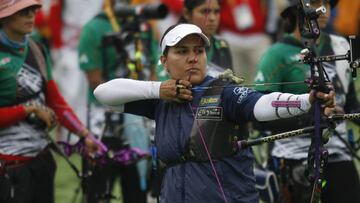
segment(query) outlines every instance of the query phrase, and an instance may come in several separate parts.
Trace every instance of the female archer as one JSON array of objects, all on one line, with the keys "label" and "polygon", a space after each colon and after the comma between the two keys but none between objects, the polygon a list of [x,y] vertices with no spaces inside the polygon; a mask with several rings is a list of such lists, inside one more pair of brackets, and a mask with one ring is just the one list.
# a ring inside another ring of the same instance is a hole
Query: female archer
[{"label": "female archer", "polygon": [[51,75],[51,67],[48,53],[37,43],[28,36],[33,30],[35,14],[41,5],[37,0],[2,0],[0,6],[0,132],[0,202],[17,202],[28,203],[32,202],[47,203],[54,203],[54,182],[56,165],[49,147],[48,131],[54,127],[57,122],[84,139],[88,149],[94,151],[98,149],[98,145],[93,144],[96,142],[67,104],[61,95]]},{"label": "female archer", "polygon": [[[265,95],[245,87],[236,86],[227,81],[206,76],[207,58],[205,47],[210,45],[209,39],[205,35],[200,28],[192,24],[177,24],[170,27],[164,34],[160,43],[162,54],[160,61],[170,74],[171,79],[163,82],[145,81],[126,79],[114,79],[97,87],[94,92],[97,99],[103,104],[121,109],[125,112],[148,117],[155,120],[156,124],[155,144],[157,148],[157,156],[166,167],[160,195],[161,202],[169,203],[204,202],[231,202],[254,203],[259,201],[257,192],[255,188],[255,179],[253,171],[253,156],[250,149],[238,150],[234,147],[234,141],[247,138],[242,126],[248,121],[255,120],[271,120],[276,119],[278,114],[282,117],[289,117],[301,114],[308,111],[314,98],[314,94],[304,94],[298,95],[275,93]],[[270,104],[275,100],[297,101],[300,105],[296,108],[279,107],[275,108]],[[326,94],[318,91],[317,97],[323,99],[325,106],[333,107],[334,93]]]}]

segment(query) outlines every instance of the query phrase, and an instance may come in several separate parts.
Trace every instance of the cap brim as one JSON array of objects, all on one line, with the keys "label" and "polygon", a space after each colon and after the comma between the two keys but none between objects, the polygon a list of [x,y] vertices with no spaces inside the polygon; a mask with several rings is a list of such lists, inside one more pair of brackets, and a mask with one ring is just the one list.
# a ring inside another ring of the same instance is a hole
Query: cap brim
[{"label": "cap brim", "polygon": [[19,1],[17,2],[13,5],[9,7],[5,7],[1,10],[0,11],[0,19],[3,18],[10,16],[23,9],[29,7],[33,6],[37,6],[41,7],[41,3],[35,0],[28,0],[24,1]]},{"label": "cap brim", "polygon": [[210,44],[209,39],[202,33],[189,33],[181,37],[176,38],[176,40],[166,44],[166,46],[174,46],[181,41],[181,40],[190,35],[196,35],[200,36],[203,41],[204,41],[205,45],[205,46],[209,46]]},{"label": "cap brim", "polygon": [[169,46],[174,46],[187,36],[195,34],[201,37],[201,38],[205,44],[205,46],[210,46],[210,42],[206,35],[202,33],[201,29],[198,27],[194,25],[190,24],[181,24],[175,27],[167,33],[163,39],[161,46],[161,49],[162,53],[163,53],[166,47]]}]

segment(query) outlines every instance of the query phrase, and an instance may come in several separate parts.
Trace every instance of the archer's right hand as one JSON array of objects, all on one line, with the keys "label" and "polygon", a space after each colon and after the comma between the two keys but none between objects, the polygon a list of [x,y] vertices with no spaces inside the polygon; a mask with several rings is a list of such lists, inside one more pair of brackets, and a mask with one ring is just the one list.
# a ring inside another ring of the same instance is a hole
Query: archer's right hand
[{"label": "archer's right hand", "polygon": [[30,105],[25,105],[24,108],[27,115],[29,117],[33,119],[38,119],[43,122],[45,123],[47,129],[49,130],[56,126],[57,122],[57,120],[54,111],[48,107],[44,105],[32,104],[28,104]]},{"label": "archer's right hand", "polygon": [[170,79],[161,83],[160,90],[160,98],[166,100],[174,101],[179,102],[190,101],[193,99],[191,90],[192,86],[190,82],[185,80],[178,80]]}]

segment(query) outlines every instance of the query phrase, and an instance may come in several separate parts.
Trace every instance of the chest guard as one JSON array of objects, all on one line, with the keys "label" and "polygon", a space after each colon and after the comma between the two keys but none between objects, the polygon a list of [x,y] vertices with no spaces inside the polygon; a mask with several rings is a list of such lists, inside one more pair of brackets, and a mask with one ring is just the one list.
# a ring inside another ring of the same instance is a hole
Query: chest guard
[{"label": "chest guard", "polygon": [[198,161],[208,161],[209,159],[201,137],[203,137],[212,159],[219,159],[230,156],[237,152],[237,148],[236,141],[247,138],[248,136],[248,131],[245,125],[240,125],[228,119],[224,114],[221,104],[221,95],[223,91],[223,85],[229,83],[218,79],[213,82],[211,85],[216,87],[207,89],[200,99],[196,112],[191,132],[191,135],[189,145],[189,155],[191,160]]}]

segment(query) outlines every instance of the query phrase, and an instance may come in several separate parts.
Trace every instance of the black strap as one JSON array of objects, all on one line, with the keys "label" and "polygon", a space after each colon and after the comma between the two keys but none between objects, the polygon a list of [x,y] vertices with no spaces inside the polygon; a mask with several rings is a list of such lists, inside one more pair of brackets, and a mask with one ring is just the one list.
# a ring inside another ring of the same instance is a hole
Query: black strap
[{"label": "black strap", "polygon": [[[48,80],[47,69],[46,65],[47,67],[46,61],[44,55],[44,53],[38,44],[30,38],[29,39],[29,51],[28,56],[30,55],[31,57],[31,55],[34,57],[36,65],[33,63],[31,64],[35,65],[32,67],[37,67],[40,72],[42,76],[45,80]],[[27,57],[27,58],[28,59],[29,57]]]}]

